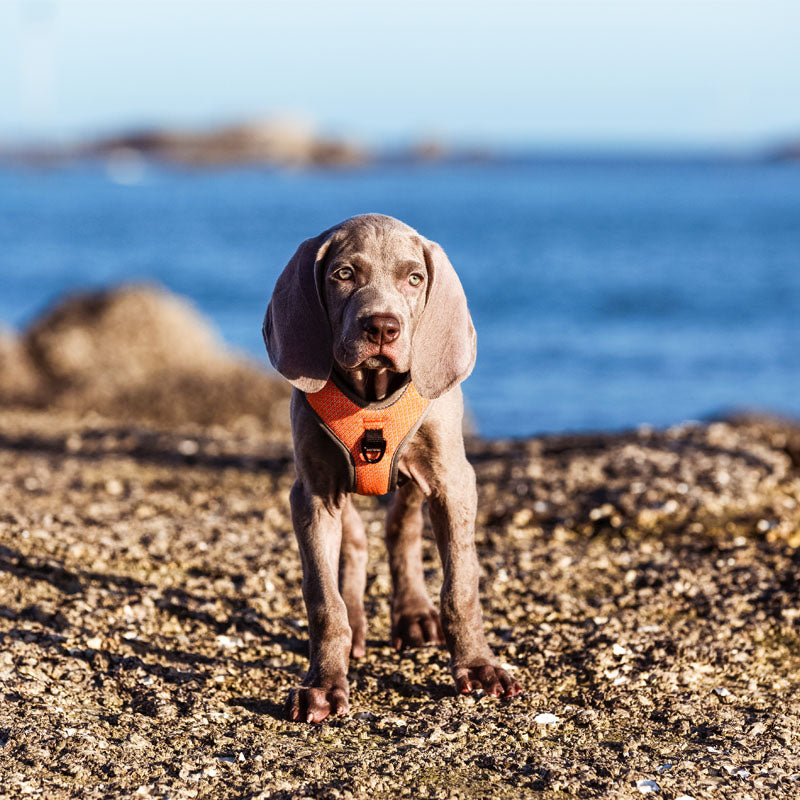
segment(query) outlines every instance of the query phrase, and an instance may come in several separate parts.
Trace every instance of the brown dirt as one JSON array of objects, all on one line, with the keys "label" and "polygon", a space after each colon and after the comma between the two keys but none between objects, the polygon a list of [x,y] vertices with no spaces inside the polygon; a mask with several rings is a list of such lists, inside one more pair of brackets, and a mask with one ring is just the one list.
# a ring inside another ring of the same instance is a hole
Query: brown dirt
[{"label": "brown dirt", "polygon": [[[300,565],[286,506],[293,473],[286,436],[270,435],[267,423],[158,428],[81,413],[6,409],[0,417],[0,794],[10,797],[259,797],[263,798],[430,797],[498,798],[637,797],[655,780],[661,797],[730,798],[793,797],[800,793],[800,582],[800,487],[791,426],[754,420],[618,435],[554,437],[518,442],[472,442],[469,450],[479,478],[480,512],[477,539],[483,570],[483,603],[490,642],[527,690],[513,702],[455,697],[444,651],[425,649],[398,654],[387,647],[389,575],[380,532],[384,510],[381,500],[359,499],[370,532],[368,655],[351,667],[353,713],[317,727],[282,720],[282,701],[306,667],[306,625],[300,587]],[[434,547],[428,539],[424,556],[432,592],[441,580]]]}]

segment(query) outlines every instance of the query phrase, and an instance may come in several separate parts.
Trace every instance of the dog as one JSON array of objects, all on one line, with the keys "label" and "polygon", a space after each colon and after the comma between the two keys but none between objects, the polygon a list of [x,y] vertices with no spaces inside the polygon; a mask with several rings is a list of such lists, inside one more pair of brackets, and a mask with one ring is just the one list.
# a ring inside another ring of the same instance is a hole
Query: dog
[{"label": "dog", "polygon": [[[471,372],[476,358],[476,335],[461,284],[443,249],[397,219],[377,214],[364,214],[349,219],[302,243],[278,279],[264,319],[263,334],[271,364],[295,386],[290,407],[297,477],[290,494],[292,519],[303,566],[303,592],[310,634],[310,666],[302,684],[289,692],[285,712],[290,720],[312,722],[349,712],[348,661],[365,655],[366,623],[364,608],[367,550],[364,526],[350,498],[353,491],[380,495],[396,487],[387,516],[386,537],[392,581],[391,641],[396,649],[446,643],[457,692],[512,697],[522,689],[500,665],[485,641],[479,597],[479,568],[474,538],[477,497],[474,471],[466,458],[462,432],[463,402],[460,384]],[[439,616],[425,588],[421,556],[424,501],[427,505],[443,568]]]}]

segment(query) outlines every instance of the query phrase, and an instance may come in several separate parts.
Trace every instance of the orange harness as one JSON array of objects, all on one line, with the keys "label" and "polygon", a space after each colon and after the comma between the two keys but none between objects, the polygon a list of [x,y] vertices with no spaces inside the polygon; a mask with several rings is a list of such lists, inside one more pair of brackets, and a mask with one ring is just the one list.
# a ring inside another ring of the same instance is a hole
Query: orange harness
[{"label": "orange harness", "polygon": [[306,400],[319,419],[323,428],[347,455],[353,491],[365,495],[382,495],[394,490],[397,482],[397,462],[404,446],[421,424],[431,401],[421,397],[411,381],[383,402],[370,403],[350,394],[330,378],[325,386],[316,393],[305,394]]}]

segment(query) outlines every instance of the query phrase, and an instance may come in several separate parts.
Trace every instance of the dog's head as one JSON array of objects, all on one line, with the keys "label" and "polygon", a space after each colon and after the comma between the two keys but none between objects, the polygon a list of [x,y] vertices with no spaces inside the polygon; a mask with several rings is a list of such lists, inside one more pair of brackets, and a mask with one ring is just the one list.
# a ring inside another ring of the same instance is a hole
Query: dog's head
[{"label": "dog's head", "polygon": [[433,400],[469,376],[475,361],[476,337],[460,281],[441,247],[399,221],[383,215],[369,214],[352,218],[302,243],[278,280],[265,317],[263,331],[268,354],[274,367],[302,392],[316,392],[324,386],[335,363],[347,376],[368,372],[399,374],[409,373],[420,394]]}]

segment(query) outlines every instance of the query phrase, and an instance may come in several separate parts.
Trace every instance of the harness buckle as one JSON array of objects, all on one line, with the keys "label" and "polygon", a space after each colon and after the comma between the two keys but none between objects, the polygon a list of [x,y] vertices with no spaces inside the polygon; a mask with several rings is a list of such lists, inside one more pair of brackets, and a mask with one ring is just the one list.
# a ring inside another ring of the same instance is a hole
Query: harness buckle
[{"label": "harness buckle", "polygon": [[362,456],[367,463],[378,463],[384,456],[386,449],[387,443],[383,435],[383,429],[365,429],[361,442],[360,448]]}]

